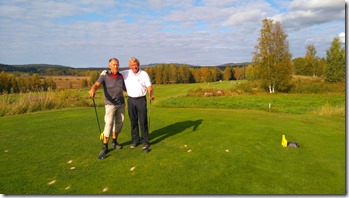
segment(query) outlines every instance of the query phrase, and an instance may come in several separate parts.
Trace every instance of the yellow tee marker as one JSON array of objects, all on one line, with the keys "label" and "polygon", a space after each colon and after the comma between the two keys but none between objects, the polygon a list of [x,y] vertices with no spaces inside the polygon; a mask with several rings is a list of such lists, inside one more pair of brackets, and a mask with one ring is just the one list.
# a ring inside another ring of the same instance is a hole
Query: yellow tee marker
[{"label": "yellow tee marker", "polygon": [[287,147],[287,141],[284,134],[283,136],[282,134],[282,139],[281,144],[283,147]]},{"label": "yellow tee marker", "polygon": [[104,136],[104,132],[103,131],[100,135],[100,140],[103,140]]}]

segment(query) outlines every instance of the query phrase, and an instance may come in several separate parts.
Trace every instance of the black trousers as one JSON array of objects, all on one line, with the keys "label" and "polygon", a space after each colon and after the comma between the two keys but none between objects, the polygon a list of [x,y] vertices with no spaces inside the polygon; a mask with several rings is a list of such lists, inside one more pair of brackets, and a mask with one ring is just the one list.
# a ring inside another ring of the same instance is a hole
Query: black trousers
[{"label": "black trousers", "polygon": [[[128,98],[128,112],[131,124],[131,134],[133,143],[137,145],[141,142],[142,142],[143,146],[145,144],[149,144],[149,133],[148,129],[147,110],[147,103],[145,95],[144,97],[135,98],[129,97]],[[140,124],[141,132],[141,138],[140,140],[139,130],[139,126]],[[139,120],[139,124],[138,126],[138,122]]]}]

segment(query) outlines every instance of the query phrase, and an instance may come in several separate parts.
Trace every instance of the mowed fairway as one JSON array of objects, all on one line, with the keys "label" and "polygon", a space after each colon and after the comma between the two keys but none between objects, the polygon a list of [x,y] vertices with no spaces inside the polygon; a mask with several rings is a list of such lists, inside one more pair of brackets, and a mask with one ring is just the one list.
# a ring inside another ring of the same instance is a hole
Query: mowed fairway
[{"label": "mowed fairway", "polygon": [[[0,193],[5,194],[342,194],[346,194],[345,118],[343,117],[280,113],[256,110],[213,108],[174,108],[161,107],[154,102],[150,107],[150,124],[151,152],[144,154],[141,147],[130,149],[130,125],[127,114],[119,142],[123,145],[123,149],[109,152],[106,159],[99,161],[98,156],[101,145],[97,123],[93,107],[68,109],[34,113],[0,118]],[[281,138],[284,133],[288,141],[297,141],[301,147],[297,149],[281,147]],[[103,125],[104,107],[97,107],[102,127]]]}]

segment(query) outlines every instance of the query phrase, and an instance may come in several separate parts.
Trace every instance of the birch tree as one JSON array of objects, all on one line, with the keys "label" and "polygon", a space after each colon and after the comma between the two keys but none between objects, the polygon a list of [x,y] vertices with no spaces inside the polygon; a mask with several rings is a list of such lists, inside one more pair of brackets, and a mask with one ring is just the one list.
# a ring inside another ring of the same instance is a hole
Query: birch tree
[{"label": "birch tree", "polygon": [[291,60],[292,56],[289,51],[289,47],[287,39],[287,35],[284,31],[282,27],[280,22],[274,22],[270,19],[263,19],[262,22],[262,27],[260,31],[260,36],[258,40],[259,42],[257,46],[255,46],[256,51],[254,53],[253,62],[256,66],[257,74],[258,77],[268,89],[269,93],[273,93],[276,91],[285,91],[289,86],[291,78],[292,70],[292,64]]}]

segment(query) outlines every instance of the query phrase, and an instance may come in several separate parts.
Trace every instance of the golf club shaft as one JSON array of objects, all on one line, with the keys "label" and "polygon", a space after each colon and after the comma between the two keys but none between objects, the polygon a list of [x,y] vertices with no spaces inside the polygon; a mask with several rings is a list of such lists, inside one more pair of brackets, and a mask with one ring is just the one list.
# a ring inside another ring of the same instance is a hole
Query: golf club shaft
[{"label": "golf club shaft", "polygon": [[148,113],[148,131],[150,134],[150,112],[151,100],[149,100],[150,106],[149,104]]},{"label": "golf club shaft", "polygon": [[92,98],[94,106],[96,117],[98,125],[99,131],[99,135],[101,132],[100,124],[97,111],[95,102],[94,98]]}]

